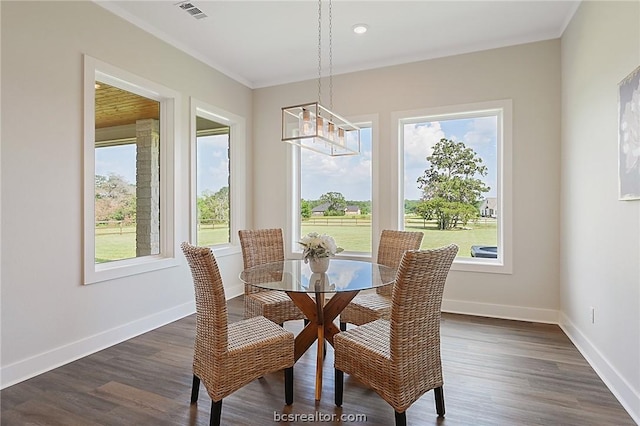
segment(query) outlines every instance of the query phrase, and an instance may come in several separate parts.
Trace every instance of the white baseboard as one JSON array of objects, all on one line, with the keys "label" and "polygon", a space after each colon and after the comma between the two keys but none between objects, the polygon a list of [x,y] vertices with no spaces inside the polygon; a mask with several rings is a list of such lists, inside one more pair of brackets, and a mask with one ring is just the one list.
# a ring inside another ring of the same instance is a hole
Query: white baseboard
[{"label": "white baseboard", "polygon": [[640,395],[617,370],[567,317],[564,313],[554,310],[502,305],[443,299],[442,311],[451,313],[535,322],[558,324],[571,341],[636,423],[640,425]]},{"label": "white baseboard", "polygon": [[442,303],[442,312],[488,317],[515,320],[544,323],[558,324],[558,311],[556,310],[507,305],[492,304],[448,299],[444,299]]},{"label": "white baseboard", "polygon": [[[525,321],[558,324],[636,423],[640,424],[640,396],[609,362],[573,324],[563,313],[554,310],[444,299],[442,306],[443,312]],[[193,302],[189,302],[81,340],[60,347],[0,368],[0,390],[129,339],[195,313]],[[228,298],[232,298],[243,293],[243,287],[239,285],[225,289]]]},{"label": "white baseboard", "polygon": [[193,302],[189,302],[94,335],[5,366],[0,369],[0,390],[81,358],[177,320],[195,312],[195,306]]},{"label": "white baseboard", "polygon": [[225,286],[225,296],[227,300],[234,298],[243,294],[244,292],[244,284],[241,283],[229,286]]},{"label": "white baseboard", "polygon": [[640,392],[635,391],[629,383],[589,340],[570,320],[565,314],[561,312],[559,324],[562,329],[586,360],[636,423],[640,425]]}]

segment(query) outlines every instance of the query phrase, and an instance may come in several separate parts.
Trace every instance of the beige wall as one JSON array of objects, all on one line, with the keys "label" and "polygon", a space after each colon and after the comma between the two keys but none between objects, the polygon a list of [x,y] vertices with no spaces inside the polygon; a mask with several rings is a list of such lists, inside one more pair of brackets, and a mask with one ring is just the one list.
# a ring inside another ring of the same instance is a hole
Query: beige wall
[{"label": "beige wall", "polygon": [[[334,77],[334,105],[344,116],[378,115],[379,155],[374,173],[380,183],[375,201],[386,206],[379,211],[379,228],[394,227],[393,201],[398,187],[391,115],[397,111],[506,99],[513,100],[513,275],[452,271],[445,294],[444,309],[511,318],[555,321],[559,310],[563,326],[636,419],[640,418],[640,342],[640,202],[618,202],[616,194],[616,83],[640,63],[639,3],[584,2],[561,42],[554,40],[379,69]],[[186,265],[89,286],[81,286],[82,222],[82,54],[87,54],[178,91],[182,97],[177,191],[180,214],[177,242],[188,238],[188,100],[190,95],[247,119],[250,147],[247,172],[250,186],[245,208],[254,227],[286,227],[287,147],[279,140],[280,107],[316,99],[315,80],[252,91],[89,2],[4,2],[0,2],[2,55],[1,202],[1,285],[2,387],[169,321],[193,310],[193,289]],[[237,254],[219,260],[226,282],[235,282],[242,260]],[[596,307],[596,324],[589,324],[589,307]]]},{"label": "beige wall", "polygon": [[[634,418],[640,424],[640,201],[618,201],[617,84],[640,64],[640,2],[583,2],[562,38],[562,130],[561,221],[561,298],[562,324],[565,330]],[[595,307],[595,322],[591,323],[590,307]]]},{"label": "beige wall", "polygon": [[[3,386],[158,326],[194,311],[192,281],[178,249],[181,266],[87,286],[82,286],[82,220],[83,74],[82,55],[86,54],[177,91],[181,95],[177,177],[176,185],[179,219],[176,242],[188,239],[188,190],[189,95],[243,117],[250,123],[252,112],[252,94],[251,90],[117,17],[92,2],[8,2],[2,1],[2,35],[2,242],[1,353]],[[241,261],[238,255],[219,259],[226,282],[236,283]]]},{"label": "beige wall", "polygon": [[[445,292],[444,309],[504,317],[549,321],[556,321],[559,304],[559,185],[560,123],[560,41],[554,40],[390,67],[333,77],[335,110],[348,117],[377,113],[379,122],[379,150],[378,167],[374,170],[380,183],[379,197],[372,202],[383,204],[379,219],[381,228],[395,227],[395,200],[397,196],[397,149],[391,136],[396,129],[391,122],[392,112],[399,111],[507,99],[513,100],[513,275],[463,272],[451,272]],[[254,156],[261,159],[254,166],[254,205],[286,206],[287,195],[285,191],[288,168],[286,161],[286,144],[280,142],[280,107],[316,99],[317,95],[316,80],[255,90],[254,99]],[[285,212],[283,208],[264,209],[254,218],[256,226],[287,227]]]}]

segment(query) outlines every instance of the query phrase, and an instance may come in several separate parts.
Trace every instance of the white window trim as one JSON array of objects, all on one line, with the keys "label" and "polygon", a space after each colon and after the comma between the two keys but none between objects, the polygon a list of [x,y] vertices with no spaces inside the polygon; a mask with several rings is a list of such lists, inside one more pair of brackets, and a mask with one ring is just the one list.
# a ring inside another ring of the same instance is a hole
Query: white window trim
[{"label": "white window trim", "polygon": [[247,168],[246,159],[246,119],[192,97],[190,97],[190,162],[191,166],[190,185],[190,231],[191,241],[197,241],[197,210],[196,199],[197,177],[196,116],[200,116],[219,123],[224,124],[230,127],[230,137],[229,142],[230,158],[230,242],[211,246],[217,256],[224,256],[241,253],[238,234],[238,230],[246,228],[246,208],[243,208],[245,204],[246,184],[246,172]]},{"label": "white window trim", "polygon": [[289,166],[290,173],[287,174],[286,185],[286,194],[291,194],[287,198],[285,240],[288,240],[288,244],[285,244],[286,251],[285,258],[301,258],[301,250],[298,250],[300,238],[301,221],[300,214],[300,147],[292,144],[286,144],[286,161]]},{"label": "white window trim", "polygon": [[[300,208],[301,191],[300,147],[287,143],[286,160],[291,172],[287,174],[286,193],[294,196],[288,197],[286,213],[286,233],[289,237],[287,247],[286,258],[302,258],[302,251],[298,242],[301,238],[300,231],[301,227]],[[379,120],[378,113],[357,116],[347,117],[350,122],[360,126],[371,127],[372,163],[371,167],[372,189],[371,193],[372,211],[372,253],[346,251],[339,254],[339,258],[362,260],[372,260],[372,254],[377,251],[377,237],[380,233],[379,227],[380,215],[380,205],[373,200],[380,200],[379,169],[380,165],[379,158],[380,149],[378,136]]]},{"label": "white window trim", "polygon": [[[178,139],[179,119],[177,108],[180,104],[180,96],[178,92],[155,83],[84,54],[84,216],[84,236],[83,281],[85,285],[153,271],[178,265],[179,263],[175,256],[176,251],[175,236],[177,221],[175,193],[175,144]],[[160,183],[161,204],[160,209],[160,251],[158,255],[140,257],[98,264],[95,263],[95,80],[101,81],[139,95],[158,101],[160,105],[160,121],[162,141],[160,145],[160,165],[162,172]]]},{"label": "white window trim", "polygon": [[512,202],[513,198],[512,187],[513,176],[512,171],[512,99],[500,100],[404,111],[392,112],[392,121],[391,140],[396,142],[398,159],[392,164],[397,164],[398,169],[394,173],[398,182],[397,205],[395,222],[400,230],[404,228],[404,150],[402,132],[402,125],[406,123],[436,119],[439,115],[448,118],[471,116],[486,111],[497,112],[499,117],[498,137],[497,156],[498,169],[497,174],[497,184],[499,220],[498,233],[498,259],[468,258],[457,257],[452,266],[452,270],[460,271],[511,274],[513,270],[513,215]]}]

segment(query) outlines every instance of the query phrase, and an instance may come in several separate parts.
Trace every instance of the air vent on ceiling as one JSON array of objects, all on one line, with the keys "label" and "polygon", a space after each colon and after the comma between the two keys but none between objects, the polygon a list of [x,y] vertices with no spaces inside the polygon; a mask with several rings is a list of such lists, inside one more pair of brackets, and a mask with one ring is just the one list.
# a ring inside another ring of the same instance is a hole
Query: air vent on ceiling
[{"label": "air vent on ceiling", "polygon": [[186,1],[175,4],[177,5],[192,16],[197,19],[202,19],[207,17],[208,16],[204,13],[197,7],[192,3],[187,1]]}]

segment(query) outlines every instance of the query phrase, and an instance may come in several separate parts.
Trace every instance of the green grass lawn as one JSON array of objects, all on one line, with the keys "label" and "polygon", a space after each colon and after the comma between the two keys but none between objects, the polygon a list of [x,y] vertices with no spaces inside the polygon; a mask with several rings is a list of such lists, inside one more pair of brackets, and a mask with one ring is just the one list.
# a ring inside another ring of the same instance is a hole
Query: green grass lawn
[{"label": "green grass lawn", "polygon": [[218,244],[223,244],[228,243],[229,239],[229,227],[221,227],[221,225],[215,225],[217,226],[213,229],[209,227],[201,227],[197,235],[197,244],[203,246],[208,246]]},{"label": "green grass lawn", "polygon": [[[101,263],[118,260],[133,258],[136,256],[136,240],[135,227],[124,227],[121,235],[117,230],[100,228],[96,229],[96,263]],[[217,227],[213,229],[210,227],[203,227],[198,233],[198,244],[204,246],[224,243],[228,241],[229,227]]]},{"label": "green grass lawn", "polygon": [[495,220],[486,220],[482,219],[477,222],[471,222],[466,225],[464,229],[442,230],[437,230],[435,224],[427,224],[426,230],[421,222],[410,222],[405,224],[405,230],[410,231],[421,231],[425,234],[423,240],[421,247],[423,249],[435,248],[454,243],[459,246],[458,257],[471,257],[470,249],[472,245],[478,245],[497,246],[497,226]]},{"label": "green grass lawn", "polygon": [[[496,221],[491,219],[481,219],[476,222],[469,222],[464,229],[444,230],[437,230],[434,223],[428,221],[425,228],[422,220],[418,218],[406,218],[405,223],[405,231],[419,231],[425,234],[421,248],[424,249],[440,247],[452,243],[459,245],[458,257],[471,257],[470,252],[471,245],[483,245],[496,246],[497,242]],[[339,246],[348,251],[371,252],[371,226],[369,221],[359,219],[356,227],[355,220],[338,218],[326,220],[322,219],[314,223],[303,222],[301,231],[303,235],[309,232],[315,232],[331,235]],[[135,257],[135,227],[123,228],[122,234],[113,231],[113,229],[106,231],[99,228],[96,232],[96,262],[99,263]],[[228,241],[229,228],[216,226],[216,228],[202,227],[198,232],[198,245],[211,245],[223,243]]]},{"label": "green grass lawn", "polygon": [[[425,226],[420,218],[406,218],[405,223],[405,230],[424,232],[425,235],[421,247],[422,249],[435,248],[454,243],[459,246],[458,257],[471,257],[470,250],[472,245],[485,245],[496,246],[497,242],[496,221],[491,219],[481,219],[476,222],[470,222],[463,229],[443,230],[438,230],[434,222],[427,222]],[[320,221],[313,225],[302,223],[302,235],[311,232],[316,232],[333,236],[339,246],[348,251],[362,251],[367,252],[371,250],[371,227],[362,225],[354,226],[339,225],[337,221],[333,223],[329,220],[328,224]]]},{"label": "green grass lawn", "polygon": [[121,234],[117,230],[106,228],[96,228],[95,243],[96,248],[95,253],[96,263],[100,263],[131,258],[136,257],[136,235],[134,226],[123,227]]},{"label": "green grass lawn", "polygon": [[347,251],[360,251],[367,252],[371,251],[371,226],[369,221],[368,226],[351,226],[335,224],[324,225],[316,224],[314,225],[303,222],[301,228],[301,236],[311,232],[316,232],[320,234],[326,234],[332,236],[335,240],[338,246]]}]

